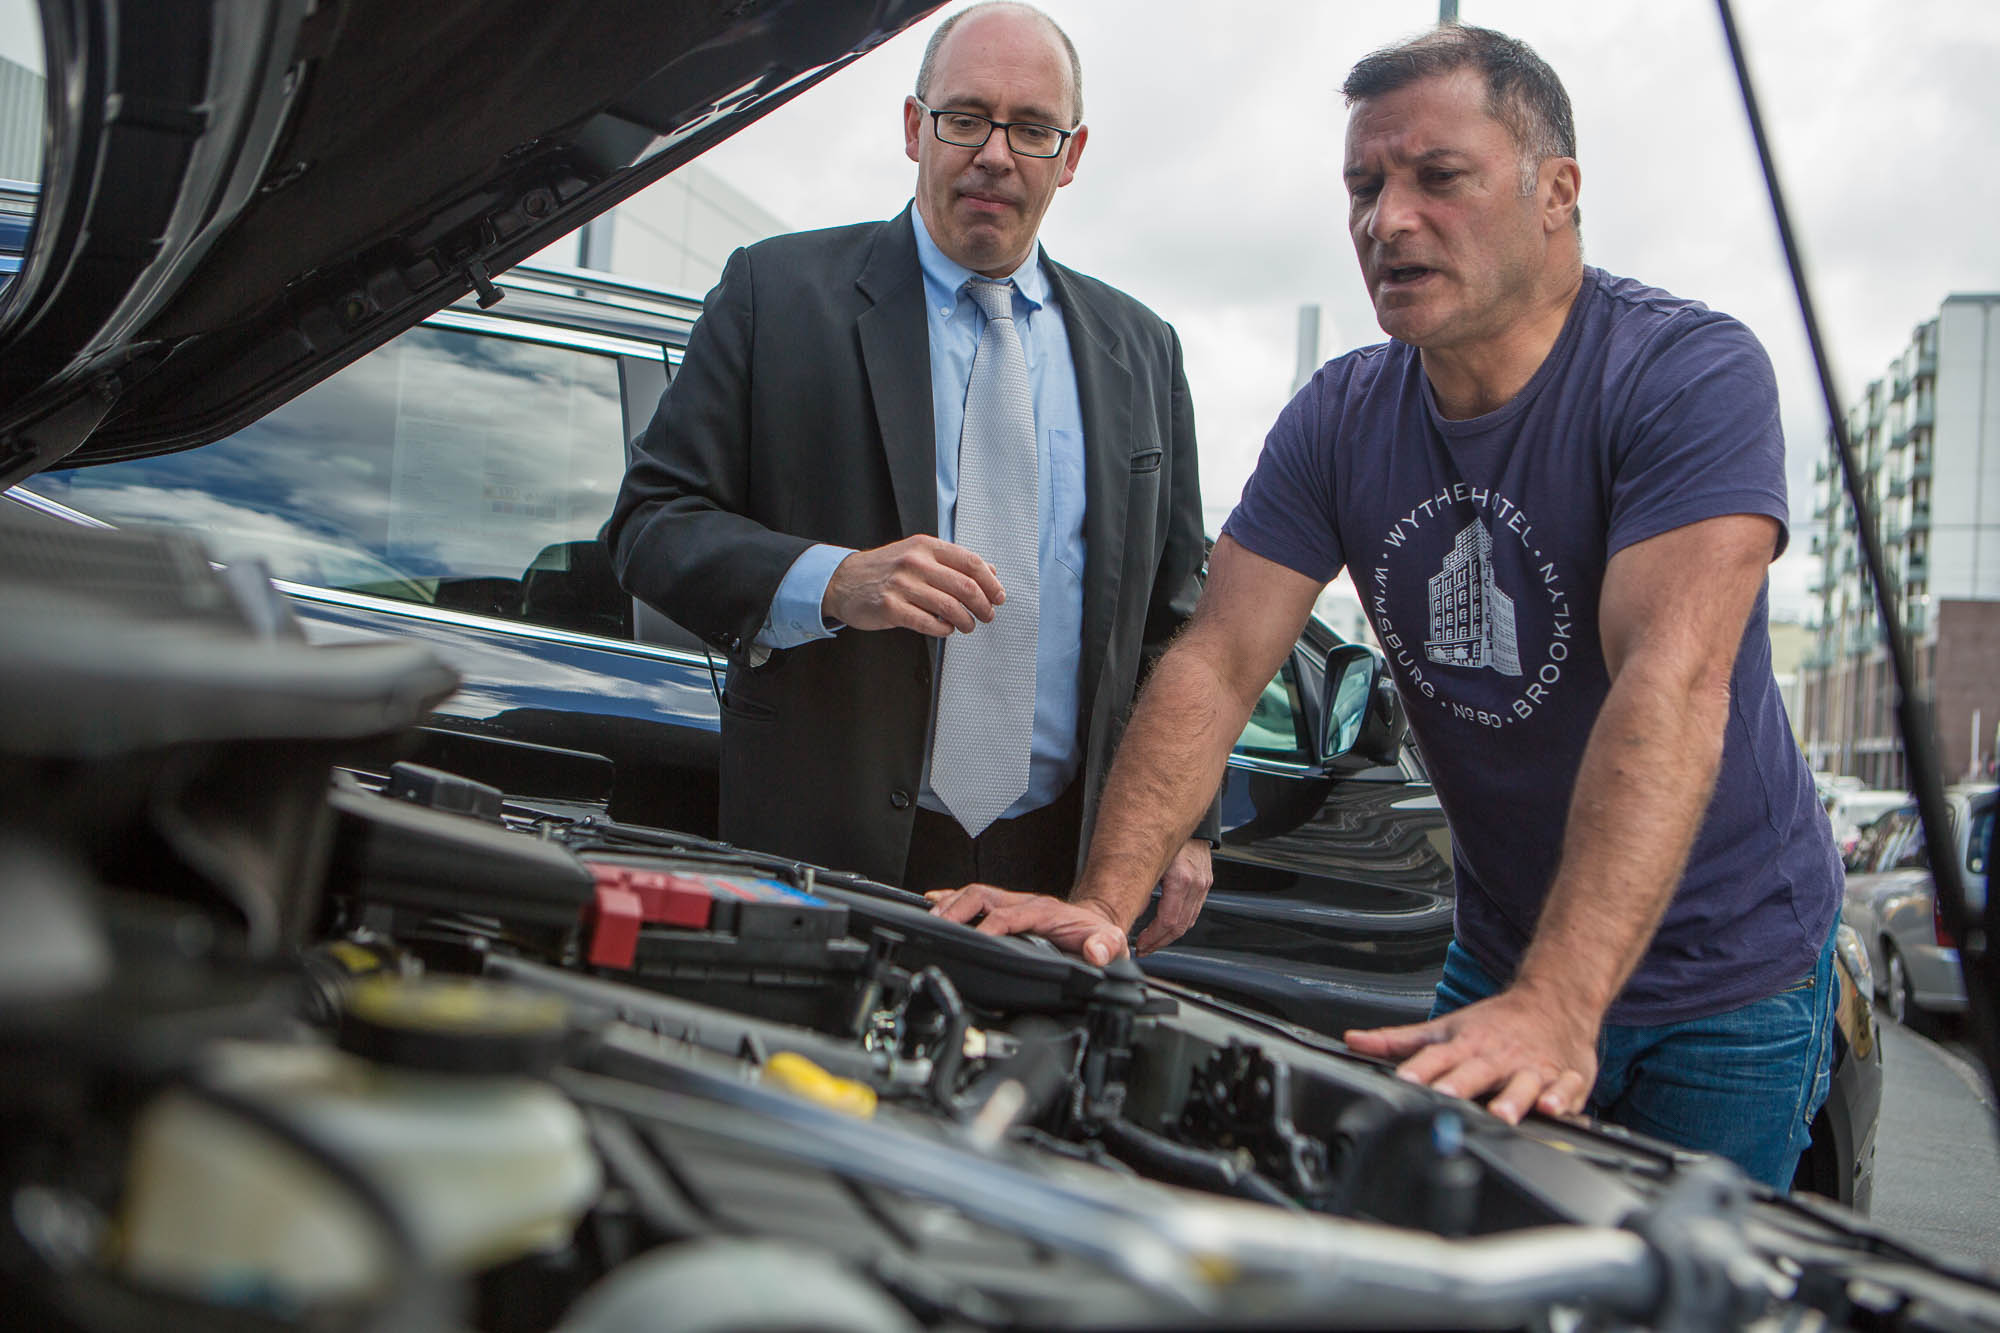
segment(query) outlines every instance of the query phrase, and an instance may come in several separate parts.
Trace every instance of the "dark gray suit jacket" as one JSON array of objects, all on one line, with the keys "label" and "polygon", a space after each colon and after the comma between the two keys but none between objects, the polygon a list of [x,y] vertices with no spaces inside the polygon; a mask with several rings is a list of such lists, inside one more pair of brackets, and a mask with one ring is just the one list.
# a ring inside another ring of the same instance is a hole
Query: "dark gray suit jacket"
[{"label": "dark gray suit jacket", "polygon": [[[912,631],[843,632],[748,664],[748,650],[792,561],[816,541],[864,549],[938,529],[933,411],[922,277],[908,211],[891,221],[777,237],[733,254],[690,338],[684,363],[636,448],[605,539],[625,588],[729,655],[722,710],[721,835],[735,843],[898,882],[906,862],[932,696],[930,641]],[[1140,677],[1194,607],[1204,549],[1191,409],[1176,334],[1158,317],[1122,292],[1050,262],[1046,265],[1065,316],[1083,417],[1086,455],[1085,566],[1079,720],[1087,845],[1094,809]]]}]

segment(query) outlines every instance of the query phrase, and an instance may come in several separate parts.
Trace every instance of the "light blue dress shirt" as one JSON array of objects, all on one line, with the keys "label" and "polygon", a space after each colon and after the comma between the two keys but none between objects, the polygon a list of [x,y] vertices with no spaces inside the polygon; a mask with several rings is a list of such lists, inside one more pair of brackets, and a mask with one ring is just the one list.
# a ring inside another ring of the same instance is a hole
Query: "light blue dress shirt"
[{"label": "light blue dress shirt", "polygon": [[[1013,274],[1015,320],[1025,353],[1035,408],[1040,496],[1040,608],[1035,715],[1028,790],[1001,817],[1013,818],[1055,800],[1075,777],[1080,758],[1077,736],[1083,599],[1085,478],[1082,420],[1072,357],[1062,311],[1041,265],[1037,254]],[[986,319],[962,288],[975,274],[946,256],[930,237],[917,208],[910,210],[925,288],[935,429],[939,537],[953,539],[959,444],[971,368]],[[805,550],[785,575],[755,645],[769,649],[789,648],[836,633],[822,619],[821,606],[834,569],[853,549],[823,544]],[[930,788],[927,773],[918,803],[936,812],[945,809]]]}]

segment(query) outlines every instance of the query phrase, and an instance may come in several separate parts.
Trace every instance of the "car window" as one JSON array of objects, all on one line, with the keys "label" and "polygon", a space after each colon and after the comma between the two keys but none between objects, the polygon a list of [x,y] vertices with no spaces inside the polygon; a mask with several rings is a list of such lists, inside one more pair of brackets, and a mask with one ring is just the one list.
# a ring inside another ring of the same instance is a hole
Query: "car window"
[{"label": "car window", "polygon": [[1892,869],[1926,869],[1929,864],[1922,825],[1915,816],[1908,816],[1909,826],[1907,835],[1896,846]]},{"label": "car window", "polygon": [[1255,757],[1305,763],[1311,759],[1309,740],[1293,664],[1288,660],[1260,696],[1235,747],[1236,753]]},{"label": "car window", "polygon": [[30,488],[106,521],[166,523],[198,531],[219,561],[261,557],[278,579],[627,638],[632,614],[595,539],[613,503],[623,469],[623,433],[617,361],[610,356],[534,341],[422,326],[402,336],[234,436],[196,451],[43,475]]},{"label": "car window", "polygon": [[1994,821],[1995,807],[1989,804],[1973,813],[1970,821],[1965,866],[1966,872],[1973,875],[1984,875],[1988,873],[1987,858]]},{"label": "car window", "polygon": [[1886,868],[1886,858],[1911,824],[1912,817],[1902,812],[1892,812],[1882,816],[1871,823],[1861,832],[1853,849],[1846,858],[1846,867],[1849,871],[1862,873],[1878,871]]}]

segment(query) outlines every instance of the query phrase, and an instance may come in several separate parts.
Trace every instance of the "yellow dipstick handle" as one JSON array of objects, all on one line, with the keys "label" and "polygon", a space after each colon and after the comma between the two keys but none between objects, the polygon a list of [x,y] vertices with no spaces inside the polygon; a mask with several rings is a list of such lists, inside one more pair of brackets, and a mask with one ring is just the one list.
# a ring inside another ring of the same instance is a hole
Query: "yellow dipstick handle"
[{"label": "yellow dipstick handle", "polygon": [[802,1098],[824,1107],[860,1118],[871,1118],[877,1105],[876,1093],[865,1084],[834,1075],[797,1052],[782,1051],[773,1054],[765,1065],[764,1075],[767,1080]]}]

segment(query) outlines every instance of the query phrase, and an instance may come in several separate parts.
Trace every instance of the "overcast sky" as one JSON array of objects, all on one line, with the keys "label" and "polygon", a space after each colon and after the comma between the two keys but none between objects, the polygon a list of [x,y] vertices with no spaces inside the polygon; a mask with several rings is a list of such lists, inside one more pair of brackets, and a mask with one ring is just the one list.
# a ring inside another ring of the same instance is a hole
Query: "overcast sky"
[{"label": "overcast sky", "polygon": [[[1090,140],[1076,180],[1057,197],[1042,234],[1052,256],[1130,291],[1177,325],[1187,349],[1210,530],[1226,516],[1293,381],[1298,306],[1322,305],[1322,356],[1379,340],[1345,231],[1340,169],[1345,116],[1336,87],[1359,55],[1433,23],[1436,0],[1047,0],[1082,52]],[[2000,291],[2000,3],[1987,0],[1738,0],[1738,12],[1845,399],[1851,401],[1951,291]],[[1804,610],[1809,479],[1827,424],[1711,0],[1460,0],[1461,19],[1513,32],[1536,46],[1565,80],[1576,108],[1588,261],[1701,300],[1741,318],[1763,338],[1779,371],[1798,539],[1772,578],[1779,612]],[[902,154],[900,108],[934,19],[913,29],[707,155],[705,163],[792,225],[803,229],[891,215],[908,199],[915,170]],[[26,0],[0,0],[0,52],[36,65]]]},{"label": "overcast sky", "polygon": [[[1322,305],[1321,356],[1380,340],[1345,232],[1340,81],[1358,56],[1436,21],[1434,0],[1046,0],[1082,53],[1089,143],[1075,181],[1058,195],[1042,232],[1050,255],[1134,293],[1176,325],[1186,345],[1211,532],[1233,504],[1293,380],[1298,305]],[[1989,0],[1738,0],[1737,11],[1845,399],[1851,400],[1952,291],[2000,289],[2000,10]],[[1461,19],[1503,29],[1532,43],[1563,77],[1574,102],[1582,168],[1586,261],[1694,297],[1741,318],[1765,341],[1780,374],[1798,540],[1772,578],[1777,610],[1803,611],[1810,474],[1827,426],[1717,17],[1707,0],[1461,0]],[[909,197],[915,170],[902,154],[900,109],[933,21],[913,29],[708,154],[706,164],[797,228],[888,216]]]}]

